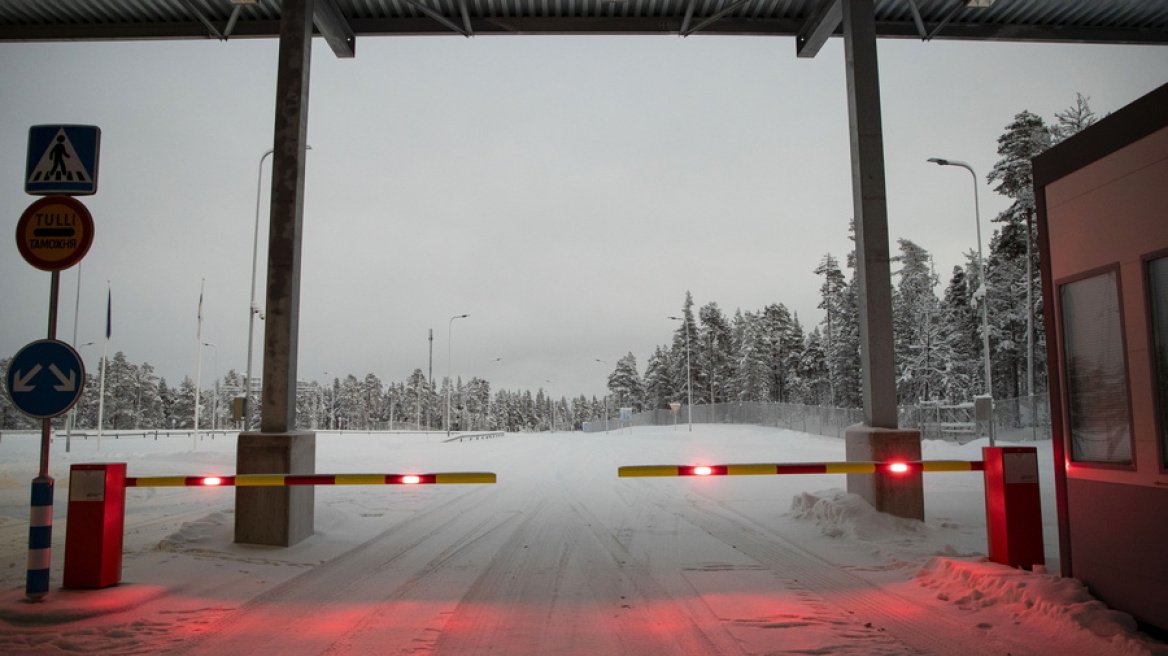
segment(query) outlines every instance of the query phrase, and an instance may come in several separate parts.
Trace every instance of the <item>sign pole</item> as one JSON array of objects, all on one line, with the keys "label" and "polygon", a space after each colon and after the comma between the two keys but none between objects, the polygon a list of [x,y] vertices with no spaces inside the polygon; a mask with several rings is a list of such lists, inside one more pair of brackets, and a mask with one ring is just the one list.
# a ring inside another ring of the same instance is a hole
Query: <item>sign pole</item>
[{"label": "sign pole", "polygon": [[86,207],[72,196],[96,194],[101,130],[96,126],[70,125],[42,125],[30,127],[25,185],[26,194],[45,196],[28,207],[17,222],[16,239],[18,249],[24,259],[35,268],[51,272],[47,339],[27,344],[11,361],[6,382],[9,396],[20,411],[42,421],[42,440],[38,476],[32,481],[31,494],[26,597],[33,602],[43,601],[48,593],[50,580],[54,481],[50,474],[50,452],[52,433],[52,418],[67,413],[79,400],[85,385],[84,364],[74,348],[56,340],[57,332],[60,271],[76,264],[84,257],[93,241],[93,220]]},{"label": "sign pole", "polygon": [[[31,490],[28,561],[26,584],[26,597],[33,602],[43,601],[49,591],[52,544],[52,523],[55,480],[49,475],[52,418],[43,418],[39,474],[32,482]],[[59,289],[59,271],[53,270],[51,274],[48,339],[55,340],[56,336]]]}]

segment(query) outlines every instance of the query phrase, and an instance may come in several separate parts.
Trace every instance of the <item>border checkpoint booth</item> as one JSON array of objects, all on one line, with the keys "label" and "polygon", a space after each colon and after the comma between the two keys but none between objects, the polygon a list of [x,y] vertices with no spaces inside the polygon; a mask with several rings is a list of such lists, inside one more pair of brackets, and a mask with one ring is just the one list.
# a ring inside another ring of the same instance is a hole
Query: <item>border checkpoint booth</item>
[{"label": "border checkpoint booth", "polygon": [[1082,580],[1100,600],[1158,629],[1168,630],[1168,287],[1168,88],[1166,84],[1034,159],[1033,170],[1043,282],[1062,575]]}]

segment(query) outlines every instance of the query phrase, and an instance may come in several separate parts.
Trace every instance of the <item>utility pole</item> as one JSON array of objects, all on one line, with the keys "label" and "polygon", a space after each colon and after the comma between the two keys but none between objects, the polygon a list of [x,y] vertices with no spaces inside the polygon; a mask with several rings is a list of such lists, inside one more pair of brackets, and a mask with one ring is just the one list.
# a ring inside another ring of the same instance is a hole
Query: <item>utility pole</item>
[{"label": "utility pole", "polygon": [[[427,387],[433,387],[433,377],[432,373],[433,367],[433,330],[432,327],[429,331],[429,366],[427,380]],[[426,419],[426,424],[428,428],[431,422],[429,404],[427,404]]]}]

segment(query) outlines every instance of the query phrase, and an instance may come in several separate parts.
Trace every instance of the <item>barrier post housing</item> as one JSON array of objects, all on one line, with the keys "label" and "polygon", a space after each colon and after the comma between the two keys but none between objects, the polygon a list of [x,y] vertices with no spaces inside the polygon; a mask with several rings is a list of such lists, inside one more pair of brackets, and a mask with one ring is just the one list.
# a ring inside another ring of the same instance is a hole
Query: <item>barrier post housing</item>
[{"label": "barrier post housing", "polygon": [[1045,565],[1037,452],[1034,447],[983,447],[987,524],[987,537],[990,560],[1008,566],[1029,569],[1036,565]]},{"label": "barrier post housing", "polygon": [[101,464],[75,464],[71,466],[66,536],[63,584],[65,588],[105,588],[121,582],[125,500],[126,463],[105,463]]}]

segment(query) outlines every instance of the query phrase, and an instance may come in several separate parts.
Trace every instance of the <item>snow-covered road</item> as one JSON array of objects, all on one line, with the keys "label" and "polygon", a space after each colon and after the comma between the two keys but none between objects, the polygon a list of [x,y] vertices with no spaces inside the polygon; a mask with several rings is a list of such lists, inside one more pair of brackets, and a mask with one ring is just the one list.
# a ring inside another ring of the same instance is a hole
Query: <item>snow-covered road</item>
[{"label": "snow-covered road", "polygon": [[[231,490],[184,489],[130,490],[124,584],[107,591],[56,591],[41,611],[4,612],[16,593],[0,598],[0,615],[17,626],[0,633],[0,650],[11,654],[95,652],[258,655],[475,654],[1014,654],[1141,653],[1126,635],[1104,641],[1090,631],[1035,614],[1028,621],[1024,605],[954,599],[953,580],[919,578],[916,573],[934,554],[976,563],[984,547],[984,526],[967,520],[981,516],[980,479],[972,474],[943,474],[927,484],[947,488],[925,524],[876,515],[840,491],[843,477],[809,476],[700,479],[617,479],[618,464],[842,460],[841,441],[757,427],[695,427],[693,434],[668,428],[605,434],[508,435],[504,438],[450,445],[398,436],[321,436],[317,470],[326,473],[488,470],[499,473],[497,485],[317,488],[317,535],[289,549],[233,545]],[[131,475],[228,473],[232,455],[222,444],[209,444],[198,453],[132,454]],[[63,616],[104,598],[123,610],[65,622]],[[30,613],[40,613],[40,626],[30,626]],[[946,456],[978,458],[976,450]],[[1042,577],[1025,572],[1032,586]]]}]

